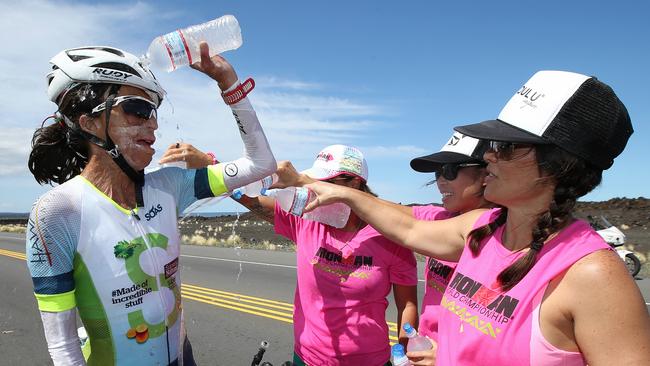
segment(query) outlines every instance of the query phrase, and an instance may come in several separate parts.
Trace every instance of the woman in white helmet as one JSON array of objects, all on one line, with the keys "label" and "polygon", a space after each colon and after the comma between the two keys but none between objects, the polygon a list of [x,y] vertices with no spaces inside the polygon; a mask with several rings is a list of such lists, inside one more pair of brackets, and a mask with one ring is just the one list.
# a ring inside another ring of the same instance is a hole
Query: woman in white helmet
[{"label": "woman in white helmet", "polygon": [[[180,241],[176,216],[196,200],[222,194],[271,174],[277,165],[252,107],[246,96],[254,84],[251,79],[241,84],[232,66],[220,56],[209,57],[207,44],[201,44],[201,61],[192,66],[217,81],[225,101],[231,106],[245,146],[244,156],[237,160],[196,170],[168,168],[145,175],[144,170],[153,157],[158,107],[166,94],[151,72],[133,55],[111,47],[86,47],[62,51],[51,60],[54,69],[48,76],[48,96],[58,107],[53,124],[37,129],[33,138],[29,167],[38,183],[59,183],[34,204],[29,220],[26,253],[50,354],[55,365],[154,365],[195,365],[182,320],[179,267]],[[76,310],[89,336],[89,349],[81,350],[76,331]]]}]

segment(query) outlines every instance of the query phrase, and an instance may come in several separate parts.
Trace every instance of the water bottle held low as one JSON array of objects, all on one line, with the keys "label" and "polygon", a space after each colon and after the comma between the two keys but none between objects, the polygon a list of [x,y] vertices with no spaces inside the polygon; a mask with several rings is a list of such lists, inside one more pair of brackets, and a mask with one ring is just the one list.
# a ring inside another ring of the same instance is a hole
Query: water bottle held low
[{"label": "water bottle held low", "polygon": [[416,330],[412,327],[410,323],[406,322],[403,326],[404,331],[405,330],[406,334],[409,339],[408,342],[407,347],[409,351],[424,351],[432,349],[433,346],[430,340],[426,337],[418,334]]},{"label": "water bottle held low", "polygon": [[391,362],[393,366],[410,366],[411,364],[410,360],[409,360],[405,354],[405,350],[401,344],[396,344],[392,346],[391,351]]},{"label": "water bottle held low", "polygon": [[143,56],[143,61],[157,69],[163,69],[170,72],[180,67],[191,64],[200,60],[199,42],[204,41],[208,43],[211,56],[230,50],[239,48],[242,43],[241,29],[236,18],[231,15],[226,15],[205,23],[177,30],[155,38],[150,45],[145,56]]}]

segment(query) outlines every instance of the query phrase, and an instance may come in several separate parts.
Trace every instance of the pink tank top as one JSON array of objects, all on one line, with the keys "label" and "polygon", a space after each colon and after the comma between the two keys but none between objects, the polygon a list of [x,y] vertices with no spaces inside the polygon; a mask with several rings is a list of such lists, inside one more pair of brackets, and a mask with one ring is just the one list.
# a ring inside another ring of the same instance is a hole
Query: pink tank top
[{"label": "pink tank top", "polygon": [[[578,220],[572,223],[544,245],[538,256],[536,263],[528,273],[515,287],[503,294],[496,282],[497,275],[525,253],[511,252],[502,245],[501,241],[504,225],[498,228],[495,233],[482,242],[480,254],[474,258],[468,246],[463,252],[455,272],[446,290],[441,303],[442,310],[439,318],[438,365],[444,366],[451,365],[525,365],[562,366],[585,365],[580,353],[569,352],[557,349],[546,341],[539,330],[539,306],[548,283],[584,256],[609,247],[587,223]],[[501,209],[493,209],[482,215],[474,226],[482,226],[496,219]]]}]

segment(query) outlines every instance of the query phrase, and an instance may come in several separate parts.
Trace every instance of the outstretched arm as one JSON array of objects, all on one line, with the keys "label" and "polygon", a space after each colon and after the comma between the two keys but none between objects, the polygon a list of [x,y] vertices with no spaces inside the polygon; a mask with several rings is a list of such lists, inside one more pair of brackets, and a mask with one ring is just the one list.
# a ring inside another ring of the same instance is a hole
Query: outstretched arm
[{"label": "outstretched arm", "polygon": [[[224,191],[231,191],[272,174],[276,168],[276,162],[255,112],[250,102],[246,97],[230,106],[238,127],[244,146],[244,156],[233,161],[221,163],[208,169],[216,170],[215,184],[225,187]],[[199,70],[218,82],[220,88],[224,93],[233,90],[239,86],[237,75],[232,67],[223,57],[216,55],[210,58],[208,46],[204,41],[200,44],[201,60],[191,66],[195,69]],[[212,192],[217,195],[225,192],[216,192]],[[211,181],[211,186],[215,185]]]},{"label": "outstretched arm", "polygon": [[460,257],[468,235],[472,229],[475,222],[485,210],[475,210],[451,219],[436,221],[420,221],[413,218],[412,214],[406,213],[402,210],[369,194],[349,188],[323,182],[314,182],[306,185],[317,194],[317,199],[311,202],[306,208],[307,212],[321,205],[325,205],[336,202],[342,202],[348,205],[363,220],[372,226],[389,239],[416,252],[446,260],[457,261]]}]

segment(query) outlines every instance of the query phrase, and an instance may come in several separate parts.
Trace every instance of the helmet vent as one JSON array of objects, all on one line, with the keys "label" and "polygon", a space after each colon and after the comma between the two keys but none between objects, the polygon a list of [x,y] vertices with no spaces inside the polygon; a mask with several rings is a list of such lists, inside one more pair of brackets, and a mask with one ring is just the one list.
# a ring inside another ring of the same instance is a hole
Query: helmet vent
[{"label": "helmet vent", "polygon": [[78,55],[69,55],[70,58],[75,62],[90,58],[90,56]]}]

